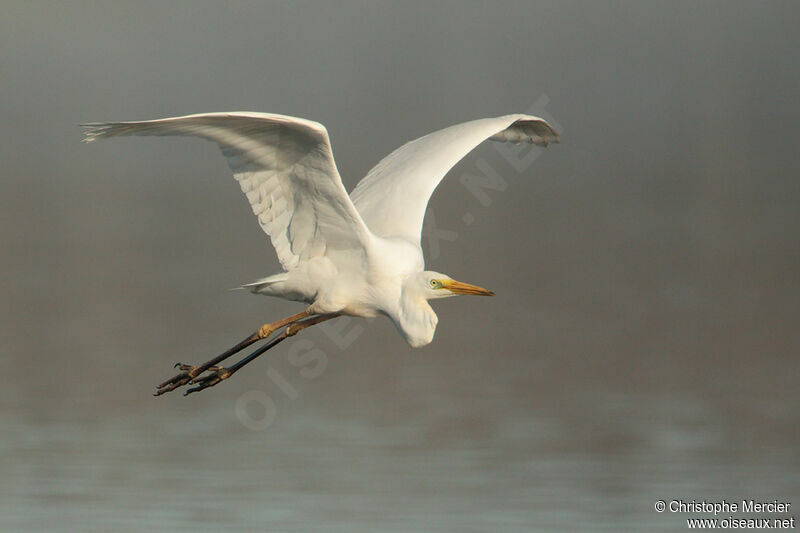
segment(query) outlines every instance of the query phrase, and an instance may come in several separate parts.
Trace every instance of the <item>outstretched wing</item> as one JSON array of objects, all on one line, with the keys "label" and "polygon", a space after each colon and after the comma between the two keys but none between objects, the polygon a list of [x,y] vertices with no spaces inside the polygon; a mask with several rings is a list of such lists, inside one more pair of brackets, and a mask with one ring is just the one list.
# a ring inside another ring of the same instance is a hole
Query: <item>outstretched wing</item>
[{"label": "outstretched wing", "polygon": [[335,249],[363,248],[369,237],[369,232],[346,192],[335,164],[327,131],[321,124],[308,120],[274,114],[242,112],[206,113],[150,121],[83,124],[87,128],[85,141],[124,135],[172,135],[200,137],[218,143],[262,228],[270,237],[284,270],[291,270],[301,262]]},{"label": "outstretched wing", "polygon": [[351,194],[351,198],[366,224],[374,234],[384,237],[404,238],[418,245],[425,213],[430,196],[449,170],[480,143],[487,139],[516,142],[528,142],[545,146],[550,142],[559,142],[559,136],[545,120],[532,116],[515,114],[500,117],[476,120],[448,127],[407,143],[384,158],[358,184]]}]

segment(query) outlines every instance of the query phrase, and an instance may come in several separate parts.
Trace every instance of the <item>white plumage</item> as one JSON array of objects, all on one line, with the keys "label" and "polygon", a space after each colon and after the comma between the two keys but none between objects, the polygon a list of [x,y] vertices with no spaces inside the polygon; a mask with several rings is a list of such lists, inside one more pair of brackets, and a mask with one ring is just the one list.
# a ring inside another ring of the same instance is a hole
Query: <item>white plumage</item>
[{"label": "white plumage", "polygon": [[546,145],[560,140],[558,134],[541,118],[518,114],[476,120],[448,127],[407,143],[380,161],[348,196],[335,164],[327,129],[317,122],[277,114],[233,112],[198,114],[150,121],[86,124],[86,141],[125,135],[174,135],[199,137],[218,143],[264,232],[268,234],[285,271],[245,286],[254,292],[309,303],[308,315],[335,315],[374,316],[381,313],[390,317],[411,346],[421,346],[432,341],[437,319],[426,300],[456,294],[492,294],[486,289],[458,282],[441,273],[425,272],[420,236],[428,199],[448,171],[464,156],[486,139]]}]

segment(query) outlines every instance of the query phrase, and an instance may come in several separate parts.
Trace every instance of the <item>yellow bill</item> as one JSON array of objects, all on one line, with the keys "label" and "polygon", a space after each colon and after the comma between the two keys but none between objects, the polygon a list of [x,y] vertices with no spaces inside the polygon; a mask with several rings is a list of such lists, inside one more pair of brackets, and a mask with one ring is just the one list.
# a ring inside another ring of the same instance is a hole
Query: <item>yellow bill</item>
[{"label": "yellow bill", "polygon": [[488,296],[494,296],[495,293],[487,289],[474,285],[454,280],[445,280],[441,282],[443,287],[456,294],[458,294]]}]

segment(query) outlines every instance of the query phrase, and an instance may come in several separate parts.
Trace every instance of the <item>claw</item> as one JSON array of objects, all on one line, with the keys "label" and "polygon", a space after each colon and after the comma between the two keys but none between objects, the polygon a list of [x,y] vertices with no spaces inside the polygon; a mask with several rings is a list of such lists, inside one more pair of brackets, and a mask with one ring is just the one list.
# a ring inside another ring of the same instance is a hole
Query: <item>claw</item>
[{"label": "claw", "polygon": [[168,387],[181,381],[185,379],[187,380],[192,379],[188,372],[181,372],[181,373],[165,381],[157,386],[157,389],[162,389]]},{"label": "claw", "polygon": [[[182,363],[175,363],[174,368],[179,368],[182,372],[158,385],[154,396],[159,396],[166,393],[188,384],[204,383],[201,388],[194,388],[192,392],[214,385],[220,381],[229,377],[233,373],[222,367],[215,365],[210,366],[204,369],[200,366],[196,366]],[[208,381],[213,381],[214,376],[220,379],[212,383],[205,383]],[[202,374],[207,371],[210,372],[210,375],[203,376]]]},{"label": "claw", "polygon": [[[173,368],[179,368],[181,372],[169,379],[158,385],[154,395],[159,396],[188,384],[195,385],[184,392],[184,396],[215,385],[228,378],[245,365],[287,338],[295,335],[300,331],[305,328],[336,317],[341,315],[337,313],[322,315],[308,316],[313,314],[307,310],[300,313],[272,323],[266,324],[245,339],[223,353],[201,365],[195,366],[177,362]],[[218,366],[222,361],[241,351],[252,344],[261,340],[265,340],[273,333],[283,326],[287,326],[284,332],[271,339],[263,346],[234,364],[227,368]]]},{"label": "claw", "polygon": [[213,380],[210,380],[206,382],[201,383],[195,387],[190,388],[186,390],[183,394],[183,396],[187,396],[192,393],[201,391],[207,388],[215,385],[221,381],[218,377]]},{"label": "claw", "polygon": [[157,388],[157,390],[154,394],[154,396],[159,396],[165,393],[173,390],[188,383],[191,378],[189,377],[188,373],[183,373],[161,384]]},{"label": "claw", "polygon": [[157,386],[157,390],[153,395],[158,396],[171,391],[190,382],[197,374],[198,367],[177,362],[173,368],[180,368],[181,372],[175,376],[165,381]]}]

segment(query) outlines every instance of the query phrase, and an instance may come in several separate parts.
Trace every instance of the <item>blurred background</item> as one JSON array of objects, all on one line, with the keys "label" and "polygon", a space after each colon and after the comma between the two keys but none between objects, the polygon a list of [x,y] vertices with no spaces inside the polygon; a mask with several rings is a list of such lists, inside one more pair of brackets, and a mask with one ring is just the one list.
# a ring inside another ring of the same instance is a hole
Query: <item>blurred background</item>
[{"label": "blurred background", "polygon": [[[800,361],[800,216],[797,4],[789,2],[545,2],[287,3],[187,1],[50,3],[5,1],[0,20],[0,225],[0,531],[409,531],[685,530],[687,515],[654,512],[655,500],[778,499],[800,505]],[[195,139],[127,138],[84,146],[78,122],[160,118],[199,111],[262,110],[309,118],[327,125],[344,183],[350,190],[382,156],[411,139],[454,123],[515,112],[544,113],[562,128],[563,144],[517,155],[527,161],[516,168],[494,143],[485,143],[454,169],[435,194],[425,242],[429,267],[496,290],[493,299],[458,298],[434,303],[441,322],[432,345],[412,351],[386,319],[315,328],[273,350],[230,381],[195,396],[150,396],[175,361],[200,362],[216,355],[263,323],[299,311],[300,306],[228,289],[279,270],[277,259],[215,146]],[[475,195],[460,180],[488,167],[504,178],[499,187]],[[288,354],[301,340],[325,362],[313,368],[294,366]]]}]

